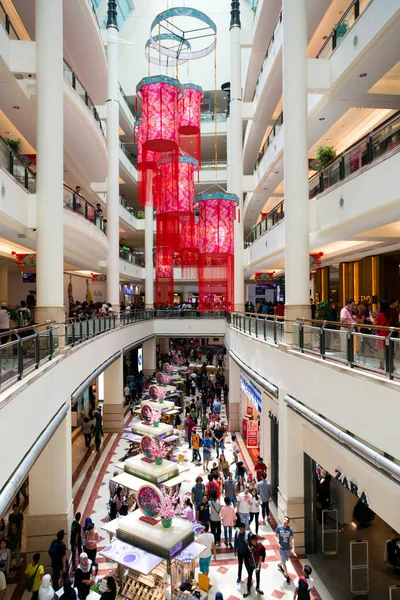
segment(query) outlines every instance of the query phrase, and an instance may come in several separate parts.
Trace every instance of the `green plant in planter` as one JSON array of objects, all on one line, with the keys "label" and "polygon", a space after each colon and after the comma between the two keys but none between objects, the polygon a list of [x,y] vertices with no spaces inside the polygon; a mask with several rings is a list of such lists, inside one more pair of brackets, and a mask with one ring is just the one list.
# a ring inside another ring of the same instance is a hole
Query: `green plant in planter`
[{"label": "green plant in planter", "polygon": [[332,146],[318,146],[316,150],[315,160],[316,160],[320,169],[321,169],[336,157],[336,149]]},{"label": "green plant in planter", "polygon": [[30,314],[28,310],[20,310],[20,306],[10,306],[6,308],[11,321],[15,323],[15,328],[20,328],[24,326],[26,322],[30,319]]},{"label": "green plant in planter", "polygon": [[326,302],[319,302],[316,306],[315,318],[321,320],[326,320],[329,312],[329,304]]},{"label": "green plant in planter", "polygon": [[23,142],[21,138],[17,138],[13,139],[11,138],[7,138],[4,140],[11,149],[11,150],[17,154],[20,154],[22,147],[22,142]]}]

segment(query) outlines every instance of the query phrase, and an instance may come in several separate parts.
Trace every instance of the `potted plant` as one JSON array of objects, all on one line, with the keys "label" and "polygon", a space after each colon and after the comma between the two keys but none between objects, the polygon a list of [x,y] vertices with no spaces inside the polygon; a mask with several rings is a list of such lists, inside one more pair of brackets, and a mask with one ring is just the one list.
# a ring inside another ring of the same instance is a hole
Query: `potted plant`
[{"label": "potted plant", "polygon": [[23,327],[26,322],[30,320],[31,317],[30,312],[27,308],[22,309],[20,306],[10,306],[6,308],[10,319],[10,321],[14,323],[14,327],[17,329]]},{"label": "potted plant", "polygon": [[176,514],[180,514],[182,510],[181,501],[178,493],[175,493],[171,490],[167,490],[164,488],[161,492],[161,499],[159,517],[160,515],[163,527],[168,528],[172,525],[172,519]]},{"label": "potted plant", "polygon": [[317,161],[319,169],[321,169],[327,164],[333,160],[336,156],[336,149],[332,146],[318,146],[316,150],[315,160]]},{"label": "potted plant", "polygon": [[152,439],[149,445],[149,450],[152,458],[154,458],[156,465],[161,465],[167,453],[166,446],[165,448],[165,443],[161,440],[156,439]]},{"label": "potted plant", "polygon": [[21,138],[14,138],[16,139],[10,138],[5,138],[4,140],[14,153],[19,155],[21,151],[23,142]]},{"label": "potted plant", "polygon": [[328,302],[320,302],[316,305],[315,318],[321,320],[326,320],[329,312],[329,306]]}]

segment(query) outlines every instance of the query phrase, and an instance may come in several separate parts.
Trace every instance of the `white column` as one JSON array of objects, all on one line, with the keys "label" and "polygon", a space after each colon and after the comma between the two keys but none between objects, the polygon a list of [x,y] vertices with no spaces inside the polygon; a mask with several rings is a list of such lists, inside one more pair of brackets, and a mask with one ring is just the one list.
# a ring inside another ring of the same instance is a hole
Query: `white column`
[{"label": "white column", "polygon": [[154,309],[154,279],[153,256],[153,206],[146,206],[145,209],[145,309]]},{"label": "white column", "polygon": [[309,210],[308,187],[308,124],[307,91],[307,13],[306,0],[283,0],[283,103],[284,125],[284,175],[285,197],[285,273],[286,301],[285,318],[292,321],[299,317],[310,317],[309,290]]},{"label": "white column", "polygon": [[241,28],[237,25],[232,25],[230,31],[230,54],[231,76],[230,125],[229,130],[230,152],[230,186],[227,191],[236,194],[239,198],[239,206],[237,210],[237,217],[234,228],[234,249],[235,253],[234,266],[234,311],[244,311],[244,281],[243,260],[244,246],[243,213],[243,159],[242,136],[242,101],[241,78]]},{"label": "white column", "polygon": [[283,519],[287,515],[291,520],[290,524],[295,532],[295,541],[296,551],[299,555],[305,553],[304,524],[304,466],[303,433],[302,419],[293,411],[289,409],[283,399],[288,392],[280,387],[279,392],[279,478],[278,501],[278,519],[281,523]]},{"label": "white column", "polygon": [[119,35],[116,25],[108,25],[107,31],[108,90],[107,111],[107,139],[108,161],[107,194],[107,233],[109,245],[107,264],[107,301],[111,303],[114,311],[119,313],[119,93],[118,70],[118,43]]},{"label": "white column", "polygon": [[29,515],[27,519],[27,562],[31,562],[33,553],[41,552],[41,563],[48,567],[50,561],[48,550],[58,531],[63,529],[65,533],[64,541],[68,548],[70,527],[73,515],[72,492],[71,424],[71,412],[69,412],[56,431],[34,464],[29,474]]},{"label": "white column", "polygon": [[7,263],[0,263],[0,303],[3,302],[7,302],[8,304],[8,267]]},{"label": "white column", "polygon": [[63,241],[63,4],[62,0],[37,0],[35,6],[35,19],[37,90],[36,100],[37,110],[36,140],[37,156],[36,178],[37,214],[37,242],[36,246],[37,256],[37,293],[36,322],[42,322],[48,318],[64,322]]},{"label": "white column", "polygon": [[103,416],[103,428],[105,432],[119,432],[123,429],[124,409],[123,382],[123,356],[121,356],[110,365],[104,372],[104,393]]},{"label": "white column", "polygon": [[143,353],[143,371],[146,377],[153,374],[156,369],[156,337],[148,340],[144,342],[142,347]]}]

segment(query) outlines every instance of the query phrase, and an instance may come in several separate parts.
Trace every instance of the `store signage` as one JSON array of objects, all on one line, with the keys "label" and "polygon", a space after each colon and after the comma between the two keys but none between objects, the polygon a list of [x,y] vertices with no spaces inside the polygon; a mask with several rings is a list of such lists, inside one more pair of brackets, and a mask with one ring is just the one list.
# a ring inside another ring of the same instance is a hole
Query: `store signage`
[{"label": "store signage", "polygon": [[258,421],[256,420],[250,420],[247,424],[247,447],[252,448],[257,448],[258,446],[258,436],[259,430]]},{"label": "store signage", "polygon": [[253,405],[259,413],[261,413],[262,407],[262,392],[241,372],[240,377],[240,385],[242,390],[245,394],[247,398],[251,401]]},{"label": "store signage", "polygon": [[360,492],[358,485],[352,481],[338,469],[335,469],[335,479],[341,483],[345,488],[358,498],[365,504],[369,506],[368,498],[365,492]]},{"label": "store signage", "polygon": [[128,286],[124,286],[124,294],[127,295],[132,295],[132,289]]}]

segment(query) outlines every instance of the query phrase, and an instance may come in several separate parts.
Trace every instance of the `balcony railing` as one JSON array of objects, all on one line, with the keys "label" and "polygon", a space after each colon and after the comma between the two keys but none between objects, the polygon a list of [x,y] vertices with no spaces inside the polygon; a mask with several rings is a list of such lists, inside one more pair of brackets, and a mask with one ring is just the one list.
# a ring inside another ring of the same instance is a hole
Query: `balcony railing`
[{"label": "balcony railing", "polygon": [[318,53],[316,58],[328,59],[341,43],[349,31],[367,7],[373,0],[353,0],[352,2],[339,21],[333,29],[331,33]]},{"label": "balcony railing", "polygon": [[[302,353],[312,355],[326,361],[341,364],[367,372],[385,376],[390,379],[400,380],[400,341],[398,328],[368,325],[364,330],[369,333],[363,333],[360,325],[347,326],[337,322],[320,321],[316,320],[310,321],[297,320],[291,323],[293,339],[292,345]],[[265,316],[247,313],[233,313],[231,317],[231,326],[253,337],[276,344],[282,342],[285,322],[283,318]]]},{"label": "balcony railing", "polygon": [[16,382],[52,358],[59,350],[59,326],[55,324],[42,324],[8,331],[0,334],[1,343],[0,348],[0,390]]},{"label": "balcony railing", "polygon": [[4,8],[3,4],[0,1],[0,22],[1,24],[4,28],[7,34],[11,40],[19,40],[19,37],[17,33],[12,24],[9,16]]},{"label": "balcony railing", "polygon": [[104,233],[106,233],[105,221],[103,220],[102,215],[98,215],[95,207],[82,196],[64,184],[63,197],[64,208],[72,211],[89,221],[97,227]]},{"label": "balcony railing", "polygon": [[120,258],[125,261],[140,267],[144,267],[145,266],[145,262],[144,258],[122,248],[120,248],[119,253]]},{"label": "balcony railing", "polygon": [[120,83],[119,84],[119,88],[120,92],[126,103],[131,113],[135,120],[137,120],[139,117],[137,112],[134,107],[129,101]]},{"label": "balcony railing", "polygon": [[100,118],[96,109],[94,105],[87,92],[68,63],[64,59],[64,78],[78,94],[87,107],[88,107],[99,126],[101,131],[104,136],[104,132]]},{"label": "balcony railing", "polygon": [[311,199],[338,183],[346,179],[367,165],[371,164],[383,156],[392,151],[400,151],[400,112],[377,129],[361,140],[354,146],[337,157],[324,168],[309,180],[309,198]]},{"label": "balcony railing", "polygon": [[28,167],[21,157],[16,154],[8,145],[4,139],[0,137],[0,164],[7,172],[11,174],[18,183],[31,193],[36,193],[36,182],[35,175]]},{"label": "balcony railing", "polygon": [[248,235],[245,240],[244,245],[245,248],[249,247],[253,243],[266,232],[270,230],[284,219],[285,213],[285,207],[284,200],[283,200],[276,206],[258,223],[256,225]]},{"label": "balcony railing", "polygon": [[268,136],[267,139],[259,153],[254,167],[253,172],[254,173],[258,167],[266,151],[280,130],[282,126],[283,122],[283,113],[282,111],[274,124],[271,131]]},{"label": "balcony railing", "polygon": [[143,209],[139,209],[129,204],[124,197],[120,196],[120,204],[137,219],[142,221],[145,217],[144,211]]},{"label": "balcony railing", "polygon": [[209,170],[222,169],[226,169],[227,167],[227,161],[225,160],[226,161],[221,160],[220,162],[218,159],[217,165],[213,160],[211,161],[202,161],[201,164],[201,170]]},{"label": "balcony railing", "polygon": [[272,35],[262,64],[260,70],[260,72],[257,79],[253,96],[252,100],[253,102],[258,91],[260,80],[273,45],[277,34],[280,28],[282,21],[282,12],[281,10],[276,24]]},{"label": "balcony railing", "polygon": [[137,156],[130,152],[124,143],[120,139],[120,146],[124,153],[126,155],[128,159],[135,168],[137,168],[137,164],[138,164],[137,160]]},{"label": "balcony railing", "polygon": [[226,121],[227,117],[227,113],[225,112],[218,112],[214,113],[213,111],[203,111],[205,112],[201,112],[200,119],[203,122],[224,121]]}]

